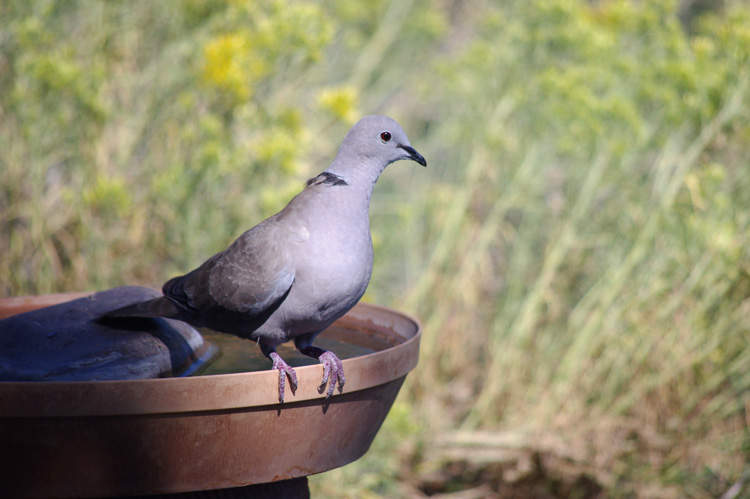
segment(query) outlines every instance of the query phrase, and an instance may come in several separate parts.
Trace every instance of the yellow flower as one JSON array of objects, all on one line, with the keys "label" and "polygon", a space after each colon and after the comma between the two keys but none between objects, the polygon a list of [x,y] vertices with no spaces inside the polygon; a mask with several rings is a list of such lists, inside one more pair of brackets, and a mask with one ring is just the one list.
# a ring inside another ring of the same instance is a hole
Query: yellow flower
[{"label": "yellow flower", "polygon": [[320,92],[317,99],[318,105],[339,119],[351,124],[355,122],[358,114],[356,109],[356,105],[358,98],[357,92],[352,86],[342,86],[340,87],[325,89]]},{"label": "yellow flower", "polygon": [[204,60],[203,77],[205,81],[221,90],[229,93],[236,101],[245,102],[252,96],[252,90],[251,83],[266,72],[262,66],[254,67],[250,64],[252,48],[250,37],[243,33],[233,33],[218,36],[206,45],[204,49]]}]

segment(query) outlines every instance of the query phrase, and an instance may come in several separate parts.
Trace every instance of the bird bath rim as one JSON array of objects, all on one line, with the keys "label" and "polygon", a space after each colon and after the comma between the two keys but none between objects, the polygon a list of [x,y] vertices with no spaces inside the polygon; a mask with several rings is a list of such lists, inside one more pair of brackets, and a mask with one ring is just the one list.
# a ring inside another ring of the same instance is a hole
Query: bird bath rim
[{"label": "bird bath rim", "polygon": [[[154,414],[207,411],[276,405],[282,407],[297,402],[326,398],[319,389],[324,367],[319,364],[297,367],[298,389],[293,393],[289,389],[284,404],[278,402],[278,372],[270,369],[262,371],[135,380],[108,380],[63,382],[49,381],[0,382],[0,417],[50,417]],[[395,340],[397,344],[383,350],[343,360],[346,383],[342,393],[368,389],[404,376],[416,367],[422,330],[421,322],[410,315],[382,306],[360,302],[333,325],[348,329],[363,330]],[[91,295],[93,293],[62,293],[58,294],[0,298],[0,320],[13,315]],[[196,388],[207,396],[194,396]],[[334,393],[334,397],[340,394],[338,388]]]}]

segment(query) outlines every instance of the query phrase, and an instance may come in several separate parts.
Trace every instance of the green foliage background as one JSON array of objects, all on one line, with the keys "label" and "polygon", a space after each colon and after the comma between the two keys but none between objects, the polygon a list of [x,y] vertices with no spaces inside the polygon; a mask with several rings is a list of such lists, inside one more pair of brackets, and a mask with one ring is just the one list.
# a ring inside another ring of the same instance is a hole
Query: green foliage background
[{"label": "green foliage background", "polygon": [[[243,231],[282,207],[308,178],[326,167],[349,126],[364,114],[383,113],[398,119],[429,163],[427,171],[402,162],[391,166],[380,180],[371,211],[377,262],[367,299],[408,311],[425,321],[422,356],[370,453],[356,464],[312,479],[313,491],[329,497],[418,496],[428,478],[451,467],[459,448],[464,466],[518,472],[523,466],[498,459],[477,462],[476,435],[514,435],[544,474],[543,489],[554,496],[569,477],[587,476],[612,496],[716,497],[750,472],[748,421],[750,348],[750,8],[746,3],[606,0],[428,2],[423,0],[363,1],[69,1],[0,2],[0,295],[99,289],[133,283],[154,286],[200,263]],[[505,446],[487,437],[479,450],[500,455]],[[448,478],[445,491],[471,486]]]}]

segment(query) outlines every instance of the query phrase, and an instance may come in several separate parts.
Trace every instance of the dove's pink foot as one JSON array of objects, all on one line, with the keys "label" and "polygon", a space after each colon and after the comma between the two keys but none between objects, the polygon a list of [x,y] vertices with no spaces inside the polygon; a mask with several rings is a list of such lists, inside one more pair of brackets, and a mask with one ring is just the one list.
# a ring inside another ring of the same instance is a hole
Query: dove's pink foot
[{"label": "dove's pink foot", "polygon": [[340,393],[345,383],[345,379],[342,362],[334,353],[317,347],[309,346],[300,350],[305,355],[318,359],[324,365],[324,373],[320,387],[321,393],[324,389],[329,382],[326,399],[332,395],[336,385],[338,383]]},{"label": "dove's pink foot", "polygon": [[294,369],[285,362],[275,351],[271,351],[268,356],[272,361],[274,369],[279,371],[279,398],[280,404],[284,402],[286,376],[289,376],[291,387],[293,394],[297,387],[297,378]]}]

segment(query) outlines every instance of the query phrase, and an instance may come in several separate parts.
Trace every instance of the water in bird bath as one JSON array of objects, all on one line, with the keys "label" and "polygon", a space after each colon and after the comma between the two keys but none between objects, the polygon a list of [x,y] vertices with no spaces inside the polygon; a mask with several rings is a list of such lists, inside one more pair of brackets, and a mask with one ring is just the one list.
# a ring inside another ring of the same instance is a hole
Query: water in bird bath
[{"label": "water in bird bath", "polygon": [[[231,335],[221,333],[202,327],[200,331],[205,340],[217,346],[221,353],[215,361],[199,372],[200,375],[226,374],[267,370],[271,368],[271,363],[262,353],[256,342]],[[400,343],[392,338],[381,337],[361,330],[333,325],[315,339],[314,345],[333,352],[342,360],[369,354],[389,348]],[[277,347],[277,352],[291,367],[319,364],[318,360],[301,354],[291,341]]]}]

